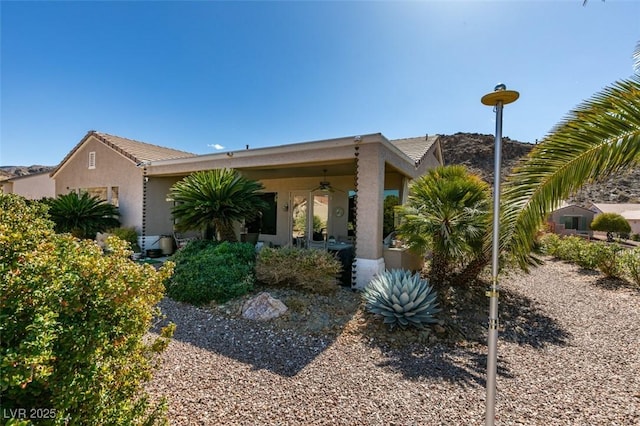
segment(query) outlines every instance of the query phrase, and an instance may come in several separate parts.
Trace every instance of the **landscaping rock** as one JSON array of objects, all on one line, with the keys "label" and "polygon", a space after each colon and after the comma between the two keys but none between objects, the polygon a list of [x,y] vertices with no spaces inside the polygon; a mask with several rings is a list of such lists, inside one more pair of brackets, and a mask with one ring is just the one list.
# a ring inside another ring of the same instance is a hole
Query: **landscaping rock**
[{"label": "landscaping rock", "polygon": [[255,297],[249,300],[243,305],[242,312],[242,316],[247,319],[264,321],[276,318],[284,314],[288,310],[285,304],[281,301],[272,297],[268,292],[262,292]]}]

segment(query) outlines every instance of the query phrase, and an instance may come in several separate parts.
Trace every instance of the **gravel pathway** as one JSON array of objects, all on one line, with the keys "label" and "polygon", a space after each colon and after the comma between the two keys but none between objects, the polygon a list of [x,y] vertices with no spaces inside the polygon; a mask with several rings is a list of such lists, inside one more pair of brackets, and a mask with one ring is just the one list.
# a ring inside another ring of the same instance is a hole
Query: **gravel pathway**
[{"label": "gravel pathway", "polygon": [[[244,320],[217,316],[208,311],[166,300],[161,305],[168,318],[178,326],[174,339],[163,356],[163,365],[147,388],[152,395],[165,395],[169,401],[169,420],[177,425],[484,425],[486,349],[485,342],[454,347],[438,346],[408,350],[392,349],[369,342],[363,342],[350,333],[344,333],[334,340],[274,331]],[[512,275],[502,279],[501,314],[503,329],[499,334],[496,425],[640,425],[640,290],[607,286],[600,276],[560,262],[550,261],[527,275]]]}]

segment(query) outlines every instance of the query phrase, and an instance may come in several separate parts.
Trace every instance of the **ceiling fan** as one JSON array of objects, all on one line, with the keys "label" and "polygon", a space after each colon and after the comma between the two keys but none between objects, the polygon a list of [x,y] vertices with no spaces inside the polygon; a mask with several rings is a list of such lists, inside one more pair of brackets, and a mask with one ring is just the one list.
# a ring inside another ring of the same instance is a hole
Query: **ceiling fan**
[{"label": "ceiling fan", "polygon": [[[313,189],[312,191],[332,192],[332,193],[336,191],[336,189],[331,186],[330,182],[326,180],[326,175],[327,169],[323,169],[323,180],[319,182],[319,186]],[[341,192],[343,191],[337,190]]]}]

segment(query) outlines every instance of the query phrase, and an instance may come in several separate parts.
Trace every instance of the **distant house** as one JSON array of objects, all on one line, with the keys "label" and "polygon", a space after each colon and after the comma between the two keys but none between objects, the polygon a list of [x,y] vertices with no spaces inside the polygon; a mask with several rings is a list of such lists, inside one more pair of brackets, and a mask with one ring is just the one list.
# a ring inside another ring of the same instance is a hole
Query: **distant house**
[{"label": "distant house", "polygon": [[49,197],[55,197],[55,184],[48,171],[39,173],[35,173],[27,175],[14,177],[1,181],[0,182],[2,193],[7,194],[15,194],[20,195],[27,199],[36,200]]},{"label": "distant house", "polygon": [[81,141],[77,144],[50,174],[55,183],[55,196],[72,192],[86,192],[111,203],[119,208],[122,226],[135,227],[140,233],[144,222],[144,203],[145,173],[144,164],[150,161],[182,157],[193,157],[194,154],[137,141],[90,130]]},{"label": "distant house", "polygon": [[615,213],[619,214],[627,220],[631,227],[631,234],[640,234],[640,204],[617,204],[597,203],[593,203],[589,208],[597,214],[602,213]]},{"label": "distant house", "polygon": [[[153,248],[162,235],[172,235],[174,223],[171,213],[173,201],[167,197],[172,185],[195,171],[225,168],[236,169],[247,178],[260,181],[264,186],[264,199],[270,206],[264,214],[259,238],[263,243],[281,246],[312,242],[314,215],[322,216],[324,236],[355,243],[353,287],[364,287],[375,274],[385,271],[383,239],[383,202],[386,194],[395,193],[402,201],[406,200],[409,182],[434,167],[444,164],[439,136],[425,136],[390,141],[380,133],[212,154],[196,155],[92,131],[87,134],[52,173],[57,195],[74,191],[85,191],[96,194],[120,207],[122,225],[136,227],[141,235],[140,241],[143,249]],[[237,224],[238,235],[248,224]],[[297,220],[302,213],[306,221]]]},{"label": "distant house", "polygon": [[593,231],[591,231],[590,226],[595,214],[592,210],[575,205],[567,205],[553,211],[548,218],[548,223],[552,232],[561,235],[581,235],[592,236]]}]

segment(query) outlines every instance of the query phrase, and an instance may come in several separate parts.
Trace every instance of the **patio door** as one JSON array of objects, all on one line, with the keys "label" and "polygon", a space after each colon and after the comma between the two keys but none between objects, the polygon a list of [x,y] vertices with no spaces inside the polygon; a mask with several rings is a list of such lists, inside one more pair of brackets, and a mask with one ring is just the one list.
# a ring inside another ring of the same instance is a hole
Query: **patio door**
[{"label": "patio door", "polygon": [[299,247],[306,247],[310,240],[326,240],[329,227],[330,198],[328,193],[317,191],[309,193],[310,192],[292,192],[290,196],[290,225],[292,241],[293,245]]}]

